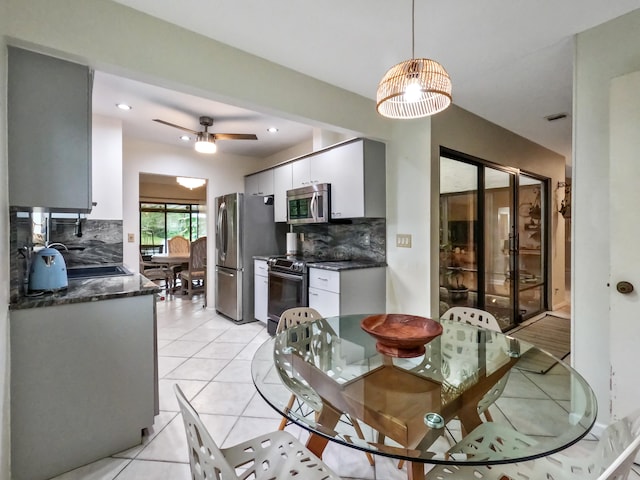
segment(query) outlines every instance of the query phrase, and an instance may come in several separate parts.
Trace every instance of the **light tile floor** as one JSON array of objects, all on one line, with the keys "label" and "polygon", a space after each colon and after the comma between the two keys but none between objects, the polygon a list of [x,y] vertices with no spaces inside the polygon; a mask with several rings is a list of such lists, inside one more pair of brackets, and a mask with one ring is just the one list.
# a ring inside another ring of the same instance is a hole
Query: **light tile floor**
[{"label": "light tile floor", "polygon": [[[276,412],[263,401],[253,386],[250,373],[251,360],[255,351],[269,336],[261,323],[237,325],[219,315],[212,309],[202,309],[202,299],[196,296],[191,300],[176,296],[157,303],[158,327],[160,412],[140,445],[59,476],[54,480],[190,480],[190,476],[184,428],[172,387],[174,383],[178,383],[201,416],[215,441],[223,447],[277,429],[280,419]],[[406,469],[398,470],[395,461],[377,456],[375,468],[369,465],[364,453],[330,443],[324,454],[324,461],[344,479],[373,480],[407,479]],[[296,426],[288,426],[287,430],[303,439],[307,434]],[[595,443],[592,438],[581,442],[575,449],[591,448]],[[640,480],[640,474],[633,471],[629,479]],[[517,388],[516,381],[526,381],[526,378],[514,378],[513,389]],[[501,414],[496,407],[491,407],[495,416]]]}]

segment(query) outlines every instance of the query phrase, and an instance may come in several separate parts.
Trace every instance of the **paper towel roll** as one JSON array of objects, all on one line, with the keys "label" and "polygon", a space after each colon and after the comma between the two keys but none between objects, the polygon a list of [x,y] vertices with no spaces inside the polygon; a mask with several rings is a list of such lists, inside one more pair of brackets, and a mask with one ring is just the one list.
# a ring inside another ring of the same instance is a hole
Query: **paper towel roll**
[{"label": "paper towel roll", "polygon": [[286,251],[287,255],[292,255],[297,254],[298,250],[298,237],[297,233],[291,232],[286,233]]}]

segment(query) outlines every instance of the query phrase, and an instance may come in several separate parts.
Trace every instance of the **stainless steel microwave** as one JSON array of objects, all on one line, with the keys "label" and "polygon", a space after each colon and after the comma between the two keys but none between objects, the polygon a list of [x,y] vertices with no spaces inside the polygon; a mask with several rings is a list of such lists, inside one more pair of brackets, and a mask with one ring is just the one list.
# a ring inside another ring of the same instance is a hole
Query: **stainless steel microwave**
[{"label": "stainless steel microwave", "polygon": [[287,222],[290,224],[301,224],[324,223],[330,222],[331,210],[331,185],[327,183],[322,183],[294,189],[287,191]]}]

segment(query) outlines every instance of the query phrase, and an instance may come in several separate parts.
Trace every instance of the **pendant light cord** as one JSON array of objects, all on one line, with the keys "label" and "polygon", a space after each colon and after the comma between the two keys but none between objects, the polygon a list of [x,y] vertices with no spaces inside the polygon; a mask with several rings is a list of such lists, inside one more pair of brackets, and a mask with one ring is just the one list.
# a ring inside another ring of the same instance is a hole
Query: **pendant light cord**
[{"label": "pendant light cord", "polygon": [[416,58],[415,57],[415,0],[412,0],[412,59]]}]

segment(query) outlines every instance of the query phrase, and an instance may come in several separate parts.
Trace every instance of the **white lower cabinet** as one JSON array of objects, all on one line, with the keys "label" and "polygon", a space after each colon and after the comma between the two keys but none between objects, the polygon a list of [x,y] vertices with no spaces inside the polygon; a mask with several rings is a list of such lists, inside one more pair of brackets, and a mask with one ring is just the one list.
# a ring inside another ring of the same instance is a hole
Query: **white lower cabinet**
[{"label": "white lower cabinet", "polygon": [[268,317],[268,269],[266,260],[254,260],[254,317],[258,320],[266,324]]},{"label": "white lower cabinet", "polygon": [[309,306],[315,309],[324,317],[330,317],[340,315],[340,294],[336,292],[331,292],[315,288],[309,288]]},{"label": "white lower cabinet", "polygon": [[386,309],[386,267],[363,268],[337,271],[311,267],[309,271],[309,306],[315,309],[324,317],[328,317],[340,315],[362,313],[384,313]]}]

